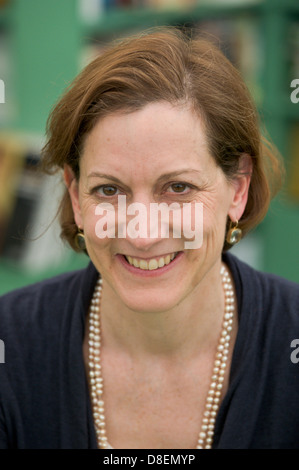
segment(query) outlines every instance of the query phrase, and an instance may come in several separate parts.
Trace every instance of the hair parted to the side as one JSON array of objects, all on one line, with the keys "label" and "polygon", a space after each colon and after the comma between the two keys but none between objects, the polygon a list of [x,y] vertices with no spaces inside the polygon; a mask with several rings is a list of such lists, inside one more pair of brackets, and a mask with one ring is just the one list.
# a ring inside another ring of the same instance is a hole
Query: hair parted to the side
[{"label": "hair parted to the side", "polygon": [[[116,43],[85,67],[72,83],[49,116],[47,127],[48,140],[43,150],[43,167],[46,172],[52,173],[68,164],[72,169],[77,179],[80,175],[80,157],[86,137],[100,119],[118,111],[127,113],[135,111],[152,102],[165,101],[174,105],[185,104],[191,107],[203,121],[208,140],[210,153],[229,179],[238,174],[239,159],[245,153],[252,157],[253,167],[247,205],[239,224],[244,234],[256,226],[265,216],[271,199],[281,187],[283,175],[283,166],[276,150],[268,141],[261,136],[259,118],[253,101],[239,72],[213,43],[197,36],[193,38],[172,27],[152,29],[141,34]],[[68,241],[73,249],[77,249],[74,240],[77,230],[67,188],[60,206],[61,237]],[[224,242],[224,251],[230,246]]]}]

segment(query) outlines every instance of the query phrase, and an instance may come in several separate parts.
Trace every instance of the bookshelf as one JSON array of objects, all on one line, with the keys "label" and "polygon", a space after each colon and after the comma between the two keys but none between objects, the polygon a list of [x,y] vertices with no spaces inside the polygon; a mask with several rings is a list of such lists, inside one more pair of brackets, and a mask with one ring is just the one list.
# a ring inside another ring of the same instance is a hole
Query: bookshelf
[{"label": "bookshelf", "polygon": [[[1,121],[1,129],[12,129],[17,133],[34,134],[43,139],[47,116],[51,108],[65,88],[92,54],[112,39],[154,26],[165,25],[184,25],[192,27],[212,28],[212,33],[217,32],[220,24],[226,24],[226,39],[231,39],[228,32],[232,26],[236,35],[244,36],[247,47],[255,47],[248,38],[255,38],[257,45],[255,65],[244,63],[244,78],[249,80],[248,84],[255,98],[269,134],[285,158],[286,165],[293,178],[291,188],[295,187],[293,170],[298,168],[299,149],[295,148],[299,141],[294,136],[299,128],[299,106],[290,101],[290,81],[299,77],[298,63],[295,59],[299,40],[299,3],[295,0],[245,0],[237,2],[232,0],[175,2],[177,7],[168,6],[163,8],[162,2],[144,2],[136,2],[134,7],[108,7],[110,3],[93,0],[84,0],[85,17],[82,13],[82,0],[64,0],[63,4],[58,0],[16,0],[7,3],[0,11],[0,31],[6,34],[9,39],[9,53],[13,59],[12,82],[10,96],[15,108],[7,122]],[[299,221],[299,200],[294,189],[289,190],[287,182],[286,190],[271,204],[270,211],[263,222],[256,230],[256,236],[262,246],[262,269],[299,282],[299,251],[298,247]],[[61,257],[61,262],[42,270],[32,272],[11,261],[0,259],[0,294],[19,286],[71,269],[76,269],[87,264],[86,257],[68,253]]]},{"label": "bookshelf", "polygon": [[237,17],[241,14],[257,14],[261,11],[262,3],[258,0],[256,1],[248,1],[236,3],[227,2],[194,2],[194,5],[190,5],[186,8],[161,8],[159,9],[151,7],[137,8],[132,8],[129,12],[123,9],[113,9],[109,10],[97,19],[82,24],[82,34],[87,36],[100,35],[109,35],[136,28],[142,29],[154,26],[169,24],[184,24],[209,18]]}]

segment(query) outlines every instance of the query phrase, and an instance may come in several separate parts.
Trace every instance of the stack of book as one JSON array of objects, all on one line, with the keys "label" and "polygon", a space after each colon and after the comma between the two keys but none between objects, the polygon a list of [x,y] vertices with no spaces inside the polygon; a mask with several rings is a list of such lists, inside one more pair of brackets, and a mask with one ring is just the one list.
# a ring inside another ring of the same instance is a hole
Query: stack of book
[{"label": "stack of book", "polygon": [[38,149],[21,141],[15,136],[0,136],[0,257],[13,262],[15,265],[33,270],[44,269],[60,262],[66,250],[59,237],[59,229],[58,222],[55,217],[59,203],[59,199],[64,188],[60,177],[44,175],[39,168],[40,156]]}]

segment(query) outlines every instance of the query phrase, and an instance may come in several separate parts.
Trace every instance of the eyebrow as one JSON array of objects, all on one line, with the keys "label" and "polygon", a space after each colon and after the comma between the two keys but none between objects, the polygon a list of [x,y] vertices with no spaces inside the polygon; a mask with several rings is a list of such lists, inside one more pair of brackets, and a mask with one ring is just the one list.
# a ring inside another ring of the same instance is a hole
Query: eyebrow
[{"label": "eyebrow", "polygon": [[[158,184],[164,181],[178,176],[184,173],[196,173],[200,174],[202,173],[198,170],[187,168],[167,173],[160,176],[157,180]],[[118,178],[114,176],[109,174],[105,174],[97,172],[92,172],[86,177],[91,178],[97,177],[100,178],[105,178],[120,184],[122,184],[122,181],[118,179]]]},{"label": "eyebrow", "polygon": [[95,177],[109,179],[118,183],[121,183],[121,181],[117,178],[112,175],[108,174],[104,174],[97,172],[92,172],[86,177],[89,178],[93,178]]}]

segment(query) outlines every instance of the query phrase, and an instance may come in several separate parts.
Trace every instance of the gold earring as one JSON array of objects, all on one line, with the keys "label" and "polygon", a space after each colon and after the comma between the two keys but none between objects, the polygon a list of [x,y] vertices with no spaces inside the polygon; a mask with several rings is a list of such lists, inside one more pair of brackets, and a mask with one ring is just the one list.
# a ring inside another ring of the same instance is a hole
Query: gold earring
[{"label": "gold earring", "polygon": [[81,251],[87,250],[86,249],[85,237],[83,231],[79,228],[78,227],[78,232],[75,237],[75,243],[77,247],[77,248]]},{"label": "gold earring", "polygon": [[234,227],[232,224],[233,224],[232,220],[230,223],[230,227],[227,233],[226,240],[229,244],[233,245],[237,243],[241,240],[242,236],[242,231],[239,227],[238,229],[238,221],[237,219],[234,223]]}]

